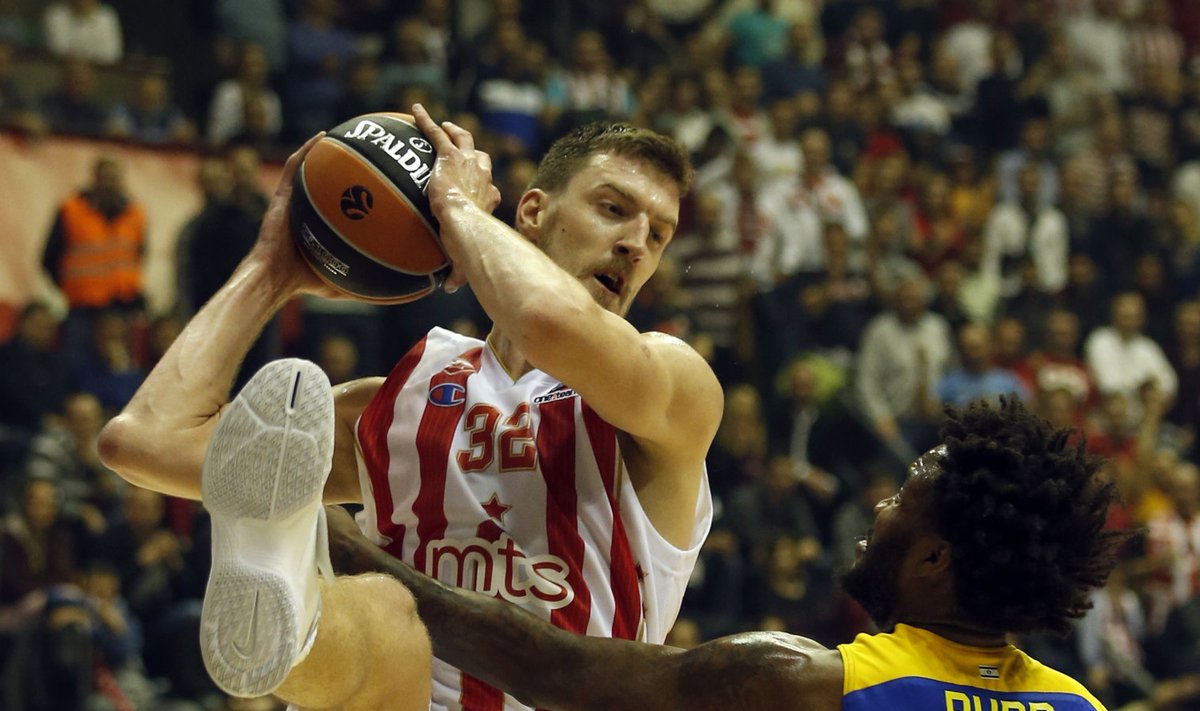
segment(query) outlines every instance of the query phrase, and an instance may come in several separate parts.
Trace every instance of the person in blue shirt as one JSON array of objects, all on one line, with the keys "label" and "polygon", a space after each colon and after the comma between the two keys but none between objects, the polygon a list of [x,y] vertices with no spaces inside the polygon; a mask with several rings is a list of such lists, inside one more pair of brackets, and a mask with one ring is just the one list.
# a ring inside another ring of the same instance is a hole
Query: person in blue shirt
[{"label": "person in blue shirt", "polygon": [[1010,369],[994,366],[992,359],[992,339],[989,330],[983,325],[968,322],[959,329],[958,342],[960,366],[947,372],[937,384],[937,396],[942,402],[963,407],[976,400],[985,399],[994,402],[1001,395],[1014,394],[1024,401],[1030,400],[1027,388],[1015,372]]}]

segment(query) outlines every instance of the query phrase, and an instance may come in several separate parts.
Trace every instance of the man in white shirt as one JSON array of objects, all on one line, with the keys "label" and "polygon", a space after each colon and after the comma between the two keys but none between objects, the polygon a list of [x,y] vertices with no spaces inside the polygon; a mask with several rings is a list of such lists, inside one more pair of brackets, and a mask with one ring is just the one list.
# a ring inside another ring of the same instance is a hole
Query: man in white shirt
[{"label": "man in white shirt", "polygon": [[769,289],[779,281],[800,271],[818,271],[824,267],[823,224],[834,223],[842,225],[851,242],[851,263],[857,265],[864,263],[869,224],[865,207],[857,188],[830,164],[831,143],[827,133],[817,127],[804,132],[801,139],[803,167],[801,174],[789,181],[777,181],[760,191],[758,205],[767,220],[767,231],[757,244],[751,262],[751,270],[762,289]]},{"label": "man in white shirt", "polygon": [[868,423],[886,447],[898,457],[927,449],[935,433],[934,417],[940,405],[936,398],[935,387],[946,371],[952,356],[953,347],[947,322],[942,316],[928,310],[928,284],[919,276],[902,281],[892,296],[892,308],[872,319],[864,332],[858,357],[856,387],[859,402]]},{"label": "man in white shirt", "polygon": [[926,83],[923,65],[917,59],[907,59],[900,62],[897,69],[901,98],[892,106],[891,115],[894,124],[910,132],[920,135],[932,135],[943,137],[950,131],[952,115],[949,107],[942,97],[932,91]]},{"label": "man in white shirt", "polygon": [[1131,403],[1140,403],[1140,389],[1149,384],[1156,387],[1168,403],[1175,397],[1178,383],[1176,374],[1159,345],[1142,332],[1145,321],[1145,305],[1142,296],[1135,292],[1124,292],[1113,298],[1111,325],[1094,329],[1085,342],[1085,359],[1094,376],[1100,393],[1124,393]]},{"label": "man in white shirt", "polygon": [[868,217],[860,195],[854,183],[839,173],[830,161],[832,147],[829,137],[823,129],[811,128],[803,133],[801,140],[804,164],[799,190],[811,194],[813,202],[823,222],[838,222],[844,225],[848,235],[857,248],[863,248],[869,229]]},{"label": "man in white shirt", "polygon": [[114,64],[121,59],[123,51],[123,40],[119,18],[113,8],[96,0],[69,0],[69,2],[58,2],[47,8],[43,19],[46,46],[54,55],[64,58],[82,59],[100,64]]},{"label": "man in white shirt", "polygon": [[1069,236],[1066,217],[1053,205],[1042,203],[1039,198],[1042,176],[1041,167],[1034,163],[1027,163],[1019,170],[1018,179],[1020,196],[1018,202],[998,203],[991,212],[983,231],[984,252],[982,267],[1001,281],[1001,296],[1013,296],[1021,289],[1021,264],[1030,260],[1037,270],[1037,285],[1040,290],[1050,294],[1056,293],[1066,286]]},{"label": "man in white shirt", "polygon": [[786,186],[792,185],[801,173],[804,161],[801,145],[797,137],[797,128],[800,118],[796,108],[796,102],[789,99],[780,99],[771,103],[767,112],[771,129],[747,149],[759,171],[762,188],[769,191],[779,185]]},{"label": "man in white shirt", "polygon": [[1093,11],[1068,20],[1066,27],[1067,36],[1073,50],[1091,70],[1095,72],[1101,86],[1109,92],[1120,93],[1128,90],[1131,84],[1129,54],[1129,32],[1119,13],[1116,0],[1095,0]]},{"label": "man in white shirt", "polygon": [[963,21],[956,24],[943,35],[942,48],[952,56],[958,71],[959,85],[969,94],[974,95],[978,84],[988,73],[991,66],[990,51],[996,18],[996,9],[994,0],[979,0],[975,5],[973,14]]},{"label": "man in white shirt", "polygon": [[756,204],[763,219],[764,230],[750,257],[749,271],[762,291],[769,291],[782,281],[800,272],[821,270],[825,264],[825,251],[823,243],[823,223],[812,193],[806,191],[797,181],[788,186],[775,185],[773,189],[763,189],[757,196]]}]

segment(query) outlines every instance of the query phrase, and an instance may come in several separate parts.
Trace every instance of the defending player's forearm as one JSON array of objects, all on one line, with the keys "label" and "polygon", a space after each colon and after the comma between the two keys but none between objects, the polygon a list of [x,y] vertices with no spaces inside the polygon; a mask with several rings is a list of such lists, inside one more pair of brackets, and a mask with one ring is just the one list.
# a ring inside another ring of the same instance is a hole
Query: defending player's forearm
[{"label": "defending player's forearm", "polygon": [[384,573],[405,584],[417,602],[418,612],[429,632],[435,656],[503,690],[529,706],[562,709],[669,709],[677,707],[673,679],[676,665],[669,662],[680,650],[617,640],[586,637],[562,631],[517,606],[473,592],[453,588],[420,573],[371,544],[349,545],[333,536],[330,549],[339,574]]}]

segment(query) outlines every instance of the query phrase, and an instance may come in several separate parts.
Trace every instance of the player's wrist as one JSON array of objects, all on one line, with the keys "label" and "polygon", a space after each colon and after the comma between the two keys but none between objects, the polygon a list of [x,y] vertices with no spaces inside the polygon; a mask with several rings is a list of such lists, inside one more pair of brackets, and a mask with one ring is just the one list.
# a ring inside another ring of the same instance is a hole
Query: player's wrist
[{"label": "player's wrist", "polygon": [[478,254],[485,242],[493,238],[495,234],[490,223],[492,219],[490,214],[462,193],[453,193],[435,212],[439,225],[439,239],[442,248],[451,263],[460,271],[467,260],[468,254]]},{"label": "player's wrist", "polygon": [[437,203],[433,210],[440,224],[443,241],[446,227],[463,223],[469,224],[481,220],[485,220],[491,215],[483,207],[464,191],[454,188],[448,191],[443,199]]},{"label": "player's wrist", "polygon": [[259,303],[267,304],[278,309],[291,298],[305,291],[305,276],[315,284],[319,283],[316,277],[302,264],[289,265],[284,267],[252,252],[239,266],[230,279],[230,284],[240,285],[255,294],[255,300]]}]

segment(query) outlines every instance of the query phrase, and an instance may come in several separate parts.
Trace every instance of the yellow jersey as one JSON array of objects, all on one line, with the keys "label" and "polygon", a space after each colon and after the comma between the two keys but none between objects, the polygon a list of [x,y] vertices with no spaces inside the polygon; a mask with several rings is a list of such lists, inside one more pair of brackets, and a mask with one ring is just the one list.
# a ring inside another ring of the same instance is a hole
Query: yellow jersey
[{"label": "yellow jersey", "polygon": [[926,630],[899,624],[891,634],[861,634],[851,643],[838,646],[844,665],[843,711],[889,710],[956,711],[1104,711],[1104,706],[1077,681],[1040,663],[1012,645],[990,648],[958,644]]}]

